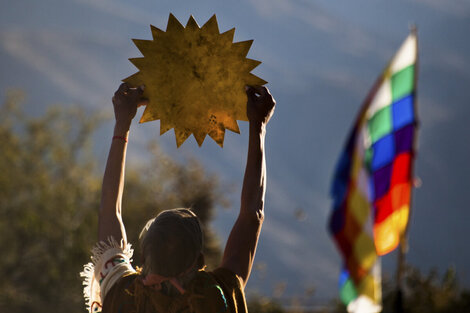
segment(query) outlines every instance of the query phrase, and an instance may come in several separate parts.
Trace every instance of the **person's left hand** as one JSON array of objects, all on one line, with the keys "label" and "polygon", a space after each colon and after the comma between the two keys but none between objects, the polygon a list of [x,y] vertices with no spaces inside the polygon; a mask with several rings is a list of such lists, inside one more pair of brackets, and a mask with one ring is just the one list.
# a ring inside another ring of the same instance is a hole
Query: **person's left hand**
[{"label": "person's left hand", "polygon": [[132,88],[126,83],[122,83],[113,96],[112,100],[114,108],[116,123],[126,123],[130,124],[132,120],[135,116],[137,111],[137,107],[141,105],[146,105],[148,101],[142,97],[144,89],[144,86],[140,86],[136,88]]},{"label": "person's left hand", "polygon": [[247,115],[250,122],[256,124],[265,125],[268,123],[274,112],[276,102],[270,93],[267,87],[263,86],[247,86],[246,89],[247,99],[248,97],[247,106]]}]

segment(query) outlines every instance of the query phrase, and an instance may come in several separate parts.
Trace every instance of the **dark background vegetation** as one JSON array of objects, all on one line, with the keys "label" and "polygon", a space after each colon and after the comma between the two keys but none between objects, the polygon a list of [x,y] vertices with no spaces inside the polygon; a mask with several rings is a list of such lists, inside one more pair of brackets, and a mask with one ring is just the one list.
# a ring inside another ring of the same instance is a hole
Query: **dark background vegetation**
[{"label": "dark background vegetation", "polygon": [[[80,275],[83,263],[88,262],[90,249],[96,240],[97,220],[102,173],[97,171],[97,160],[92,151],[93,133],[103,120],[99,114],[87,114],[81,109],[64,109],[57,106],[50,107],[45,114],[35,118],[24,113],[21,106],[23,96],[21,92],[10,92],[0,108],[0,245],[1,249],[0,268],[0,312],[85,312]],[[221,245],[210,224],[216,209],[228,206],[226,196],[216,176],[207,173],[199,163],[194,160],[178,163],[163,153],[156,144],[148,148],[153,158],[148,163],[127,167],[124,201],[124,218],[130,242],[134,243],[135,252],[134,261],[139,265],[138,235],[145,222],[160,210],[178,207],[192,207],[204,225],[206,246],[205,254],[210,269],[220,262]],[[456,272],[451,268],[441,276],[437,271],[422,273],[414,267],[407,266],[404,284],[404,305],[407,312],[470,312],[470,292],[460,287]],[[314,312],[345,312],[344,307],[337,301],[319,307],[305,306],[301,298],[286,301],[281,299],[286,285],[280,285],[276,294],[271,298],[263,296],[249,295],[249,313]],[[395,290],[393,281],[386,277],[384,281],[384,312],[394,312]],[[316,292],[314,288],[305,292],[311,296]]]},{"label": "dark background vegetation", "polygon": [[[78,110],[68,110],[52,107],[42,116],[33,118],[24,114],[20,106],[22,94],[17,92],[9,95],[0,110],[0,135],[3,139],[3,145],[0,151],[0,244],[2,251],[0,262],[0,312],[84,312],[81,281],[79,275],[84,263],[88,262],[90,256],[89,252],[97,237],[97,212],[99,204],[102,173],[97,173],[97,161],[92,152],[92,135],[101,119]],[[218,187],[217,178],[206,173],[196,161],[190,161],[184,165],[176,163],[159,151],[157,147],[151,147],[154,160],[138,168],[128,168],[124,198],[124,218],[130,242],[135,244],[134,261],[139,264],[138,236],[146,221],[163,209],[179,207],[192,207],[204,224],[206,260],[210,268],[219,262],[221,252],[219,243],[210,224],[216,206],[226,205]]]}]

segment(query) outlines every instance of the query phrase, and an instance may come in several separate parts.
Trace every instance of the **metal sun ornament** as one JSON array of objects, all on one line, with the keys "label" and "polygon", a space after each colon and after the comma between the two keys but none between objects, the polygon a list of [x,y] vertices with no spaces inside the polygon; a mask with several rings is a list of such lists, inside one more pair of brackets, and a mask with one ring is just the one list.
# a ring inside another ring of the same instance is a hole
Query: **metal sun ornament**
[{"label": "metal sun ornament", "polygon": [[178,148],[192,133],[200,147],[208,134],[222,148],[226,129],[239,133],[238,120],[247,121],[246,109],[247,97],[245,91],[245,85],[265,85],[266,81],[249,73],[262,62],[246,58],[253,40],[232,43],[235,27],[220,34],[215,14],[200,28],[194,18],[190,17],[185,27],[170,13],[166,32],[151,25],[153,40],[133,40],[144,57],[129,59],[140,71],[123,80],[133,86],[145,85],[144,97],[148,98],[149,102],[140,120],[141,123],[160,119],[160,135],[174,128]]}]

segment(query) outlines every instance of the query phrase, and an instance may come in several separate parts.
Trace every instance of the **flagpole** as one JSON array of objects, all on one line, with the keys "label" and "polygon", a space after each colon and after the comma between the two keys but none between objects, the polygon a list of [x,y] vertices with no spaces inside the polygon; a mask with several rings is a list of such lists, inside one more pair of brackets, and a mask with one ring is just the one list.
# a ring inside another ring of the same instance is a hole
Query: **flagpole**
[{"label": "flagpole", "polygon": [[[411,214],[412,200],[412,189],[414,186],[414,162],[411,162],[410,168],[411,182],[410,198],[407,223],[403,234],[400,239],[397,262],[396,284],[397,284],[394,307],[396,313],[405,313],[403,294],[403,279],[405,268],[405,257],[408,250],[408,240],[407,236],[409,228]],[[419,121],[417,107],[417,93],[418,71],[419,62],[418,61],[418,49],[417,28],[414,23],[410,25],[410,34],[413,34],[416,38],[416,51],[415,49],[416,56],[414,82],[414,99],[413,103],[416,123],[416,127],[418,127]],[[416,158],[417,146],[416,148],[417,140],[417,131],[415,131],[413,137],[413,157]]]}]

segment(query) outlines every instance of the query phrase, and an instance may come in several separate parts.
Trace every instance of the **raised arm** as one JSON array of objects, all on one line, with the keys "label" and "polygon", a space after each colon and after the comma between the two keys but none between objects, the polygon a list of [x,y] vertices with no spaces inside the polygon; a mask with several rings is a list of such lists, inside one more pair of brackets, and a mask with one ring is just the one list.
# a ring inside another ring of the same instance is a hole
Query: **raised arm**
[{"label": "raised arm", "polygon": [[99,212],[98,231],[98,240],[102,241],[112,236],[119,242],[123,239],[125,244],[127,239],[124,225],[122,221],[121,209],[124,180],[126,154],[129,131],[132,120],[135,117],[138,105],[144,103],[142,98],[143,88],[131,88],[124,82],[115,93],[113,98],[113,102],[115,117],[115,122],[114,133],[108,157],[102,185],[101,204]]},{"label": "raised arm", "polygon": [[245,285],[249,278],[254,259],[259,236],[264,218],[264,202],[266,186],[266,173],[264,144],[265,140],[266,126],[274,111],[275,101],[266,87],[248,87],[247,90],[248,101],[247,106],[247,113],[249,121],[249,141],[247,161],[241,197],[241,203],[240,212],[236,222],[233,227],[226,245],[222,263],[222,267],[229,269],[241,277]]}]

